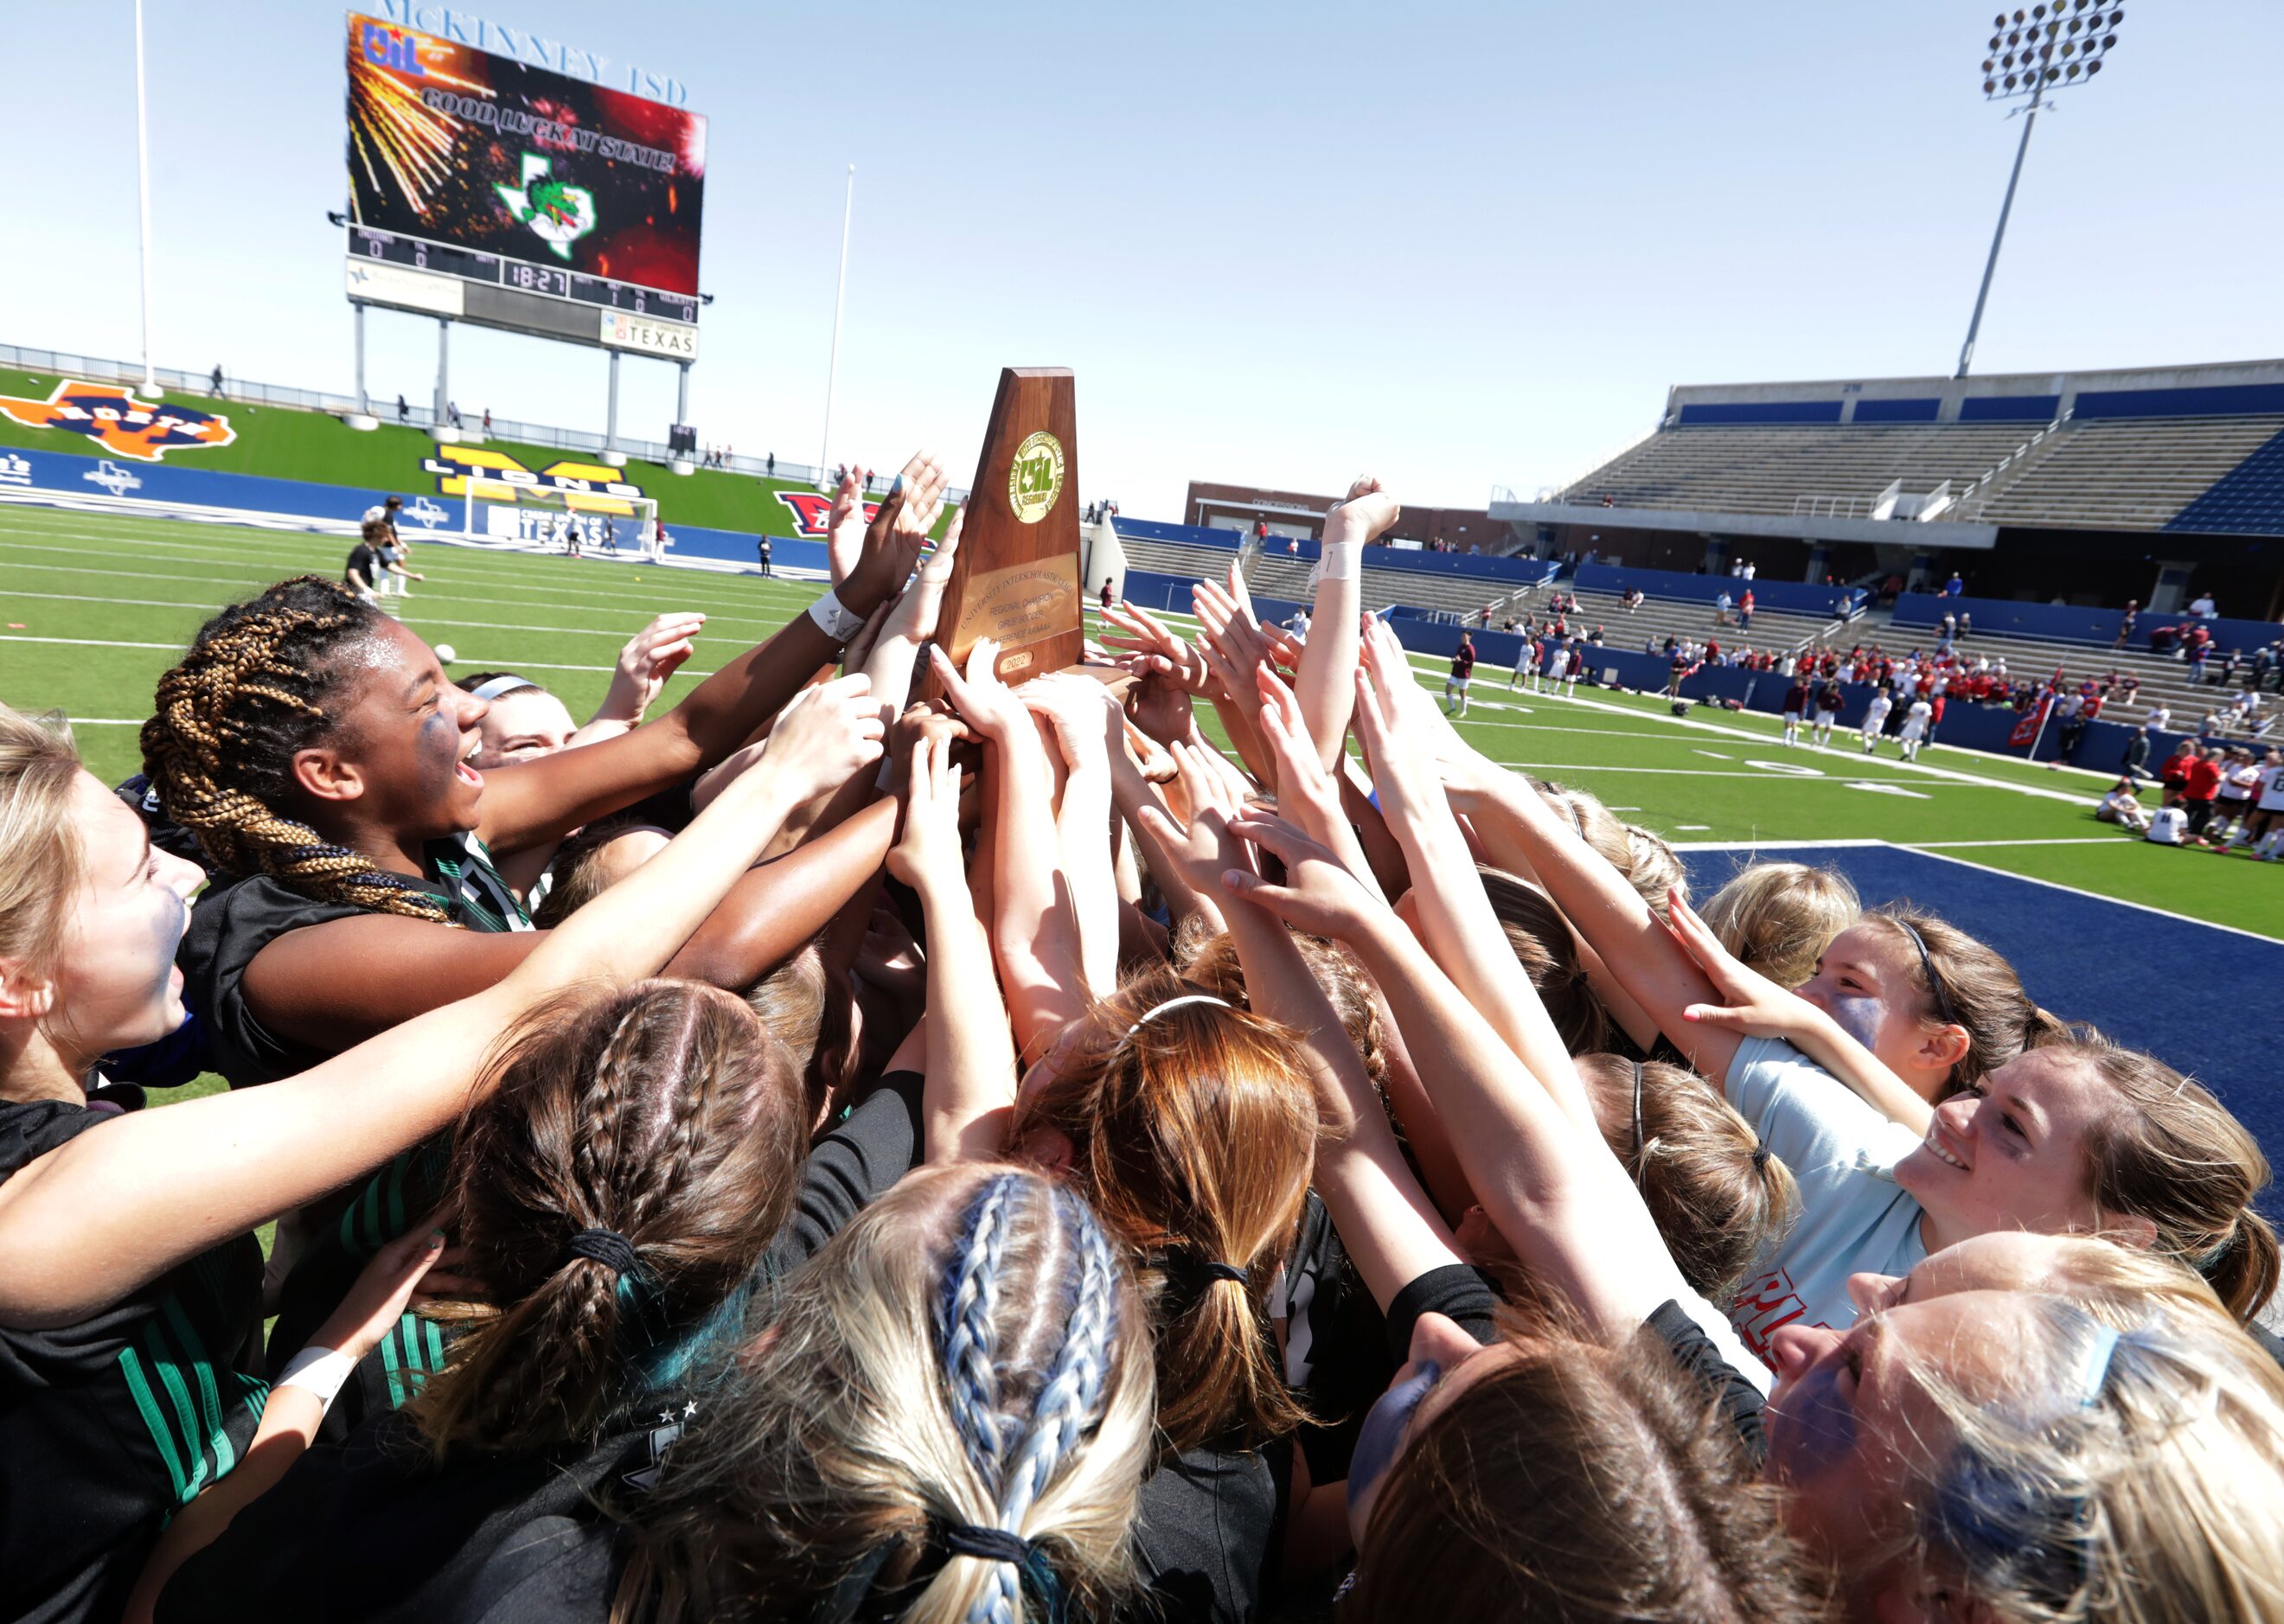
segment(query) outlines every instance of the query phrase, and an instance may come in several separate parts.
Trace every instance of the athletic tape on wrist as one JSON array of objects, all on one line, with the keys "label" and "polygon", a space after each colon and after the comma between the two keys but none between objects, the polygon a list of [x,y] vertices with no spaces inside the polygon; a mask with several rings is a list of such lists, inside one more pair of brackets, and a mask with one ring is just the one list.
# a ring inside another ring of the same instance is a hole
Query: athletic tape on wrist
[{"label": "athletic tape on wrist", "polygon": [[836,644],[846,644],[864,624],[864,618],[845,608],[838,598],[836,591],[829,591],[810,605],[808,613],[816,625]]},{"label": "athletic tape on wrist", "polygon": [[1326,542],[1322,547],[1322,574],[1324,578],[1341,581],[1360,580],[1363,543],[1356,542]]},{"label": "athletic tape on wrist", "polygon": [[356,1362],[345,1352],[312,1345],[293,1356],[272,1390],[292,1386],[304,1387],[318,1398],[322,1407],[328,1408],[354,1370]]}]

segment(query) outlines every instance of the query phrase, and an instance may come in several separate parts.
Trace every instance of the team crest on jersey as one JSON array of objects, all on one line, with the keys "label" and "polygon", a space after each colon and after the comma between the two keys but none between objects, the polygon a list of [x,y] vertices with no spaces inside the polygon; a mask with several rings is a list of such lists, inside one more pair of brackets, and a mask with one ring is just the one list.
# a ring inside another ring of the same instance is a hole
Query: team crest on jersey
[{"label": "team crest on jersey", "polygon": [[[819,541],[827,537],[832,497],[813,492],[779,490],[775,494],[791,512],[797,536]],[[868,525],[878,512],[879,502],[867,502],[864,505],[864,519]]]},{"label": "team crest on jersey", "polygon": [[158,463],[169,449],[228,446],[236,437],[226,416],[184,406],[165,406],[137,400],[132,388],[113,385],[68,380],[59,383],[46,400],[0,396],[0,413],[27,427],[57,429],[82,435],[108,454],[145,463]]}]

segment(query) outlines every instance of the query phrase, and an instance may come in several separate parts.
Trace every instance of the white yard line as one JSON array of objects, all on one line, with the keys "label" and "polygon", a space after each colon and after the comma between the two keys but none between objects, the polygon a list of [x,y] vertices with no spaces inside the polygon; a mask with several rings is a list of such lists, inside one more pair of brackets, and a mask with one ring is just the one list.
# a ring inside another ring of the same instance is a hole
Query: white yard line
[{"label": "white yard line", "polygon": [[[1811,775],[1782,772],[1573,763],[1497,761],[1499,767],[1542,773],[1560,771],[1643,774],[1649,775],[1753,779],[1770,784],[1845,785],[1858,784],[1902,784],[1902,780],[1873,777],[1863,774]],[[1979,782],[1936,785],[1928,787],[1998,787]]]},{"label": "white yard line", "polygon": [[[401,613],[393,608],[389,611],[403,623],[480,629],[490,629],[606,637],[623,641],[647,622],[648,615],[638,608],[629,613],[644,618],[635,625],[615,629],[553,626],[442,619],[422,612]],[[20,598],[129,606],[153,606],[211,612],[225,607],[224,604],[187,604],[167,601],[24,591],[0,587],[0,599]],[[732,618],[707,614],[708,628],[727,622],[736,623]],[[770,626],[776,622],[751,621],[743,623]],[[403,600],[391,598],[387,604],[396,605]]]}]

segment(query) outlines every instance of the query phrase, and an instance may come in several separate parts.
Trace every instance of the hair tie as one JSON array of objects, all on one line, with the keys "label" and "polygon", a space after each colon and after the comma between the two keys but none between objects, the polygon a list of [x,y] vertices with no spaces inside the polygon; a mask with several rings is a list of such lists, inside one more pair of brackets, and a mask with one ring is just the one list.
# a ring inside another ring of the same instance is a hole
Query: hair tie
[{"label": "hair tie", "polygon": [[1249,1280],[1247,1269],[1218,1261],[1208,1260],[1201,1265],[1203,1272],[1211,1279],[1217,1282],[1225,1281],[1244,1284]]},{"label": "hair tie", "polygon": [[573,1233],[566,1245],[567,1257],[598,1261],[622,1278],[638,1274],[641,1269],[634,1245],[624,1236],[609,1229],[586,1228]]},{"label": "hair tie", "polygon": [[1752,1163],[1756,1173],[1764,1170],[1771,1155],[1771,1148],[1765,1137],[1762,1137],[1757,1140],[1756,1148],[1752,1153]]},{"label": "hair tie", "polygon": [[1031,1542],[1007,1530],[961,1523],[943,1526],[944,1544],[953,1554],[1023,1565],[1030,1558],[1033,1548]]},{"label": "hair tie", "polygon": [[2098,1402],[2104,1389],[2121,1334],[2114,1328],[2102,1324],[2098,1329],[2082,1367],[2083,1372],[2081,1405],[2089,1408]]},{"label": "hair tie", "polygon": [[489,701],[522,688],[538,686],[528,680],[516,674],[503,673],[489,679],[470,691],[472,697],[486,701]]},{"label": "hair tie", "polygon": [[1197,993],[1181,995],[1164,1001],[1145,1011],[1127,1029],[1125,1036],[1130,1039],[1146,1024],[1160,1015],[1184,1005],[1207,1003],[1226,1008],[1232,1007],[1224,999],[1210,994]]}]

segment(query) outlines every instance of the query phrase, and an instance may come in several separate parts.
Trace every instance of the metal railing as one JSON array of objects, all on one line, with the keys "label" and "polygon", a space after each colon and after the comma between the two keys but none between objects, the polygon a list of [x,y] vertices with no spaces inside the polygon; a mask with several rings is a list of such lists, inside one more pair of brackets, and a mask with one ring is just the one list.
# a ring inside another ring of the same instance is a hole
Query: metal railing
[{"label": "metal railing", "polygon": [[[684,454],[672,452],[665,442],[621,435],[613,446],[602,433],[498,418],[485,425],[482,413],[463,413],[458,426],[440,418],[430,405],[376,398],[363,407],[355,396],[255,382],[226,375],[218,392],[212,374],[156,367],[153,371],[162,392],[345,416],[360,413],[426,432],[441,425],[468,441],[498,440],[595,456],[609,450],[662,465],[681,459],[736,473],[820,485],[828,471],[791,461],[739,454],[706,462],[705,453]],[[137,363],[0,344],[0,365],[27,371],[139,386],[144,369]],[[951,500],[965,503],[969,492],[957,487],[947,492]]]},{"label": "metal railing", "polygon": [[1875,499],[1831,495],[1806,495],[1795,497],[1792,516],[1842,519],[1870,517]]}]

